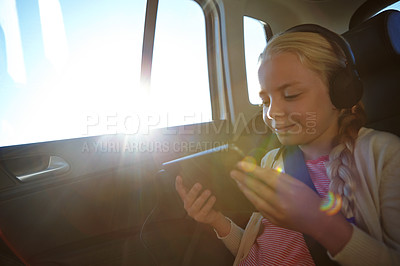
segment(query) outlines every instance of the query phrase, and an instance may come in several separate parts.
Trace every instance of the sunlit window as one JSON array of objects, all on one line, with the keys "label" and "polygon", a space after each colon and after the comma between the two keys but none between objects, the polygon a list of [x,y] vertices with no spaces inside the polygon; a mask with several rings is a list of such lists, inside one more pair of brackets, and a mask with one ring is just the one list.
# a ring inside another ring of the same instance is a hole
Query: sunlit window
[{"label": "sunlit window", "polygon": [[144,23],[146,10],[146,0],[53,0],[21,1],[17,6],[15,0],[7,0],[0,3],[0,146],[5,146],[96,135],[121,133],[130,134],[148,133],[155,128],[211,121],[210,95],[208,81],[204,16],[200,7],[196,2],[184,0],[160,0],[155,41],[152,86],[149,90],[140,86],[140,79]]},{"label": "sunlit window", "polygon": [[68,49],[66,36],[62,13],[61,9],[60,4],[57,0],[39,0],[39,8],[43,41],[44,50],[46,58],[51,62],[54,67],[59,68],[64,67],[67,61],[68,57]]},{"label": "sunlit window", "polygon": [[[23,54],[20,31],[15,0],[10,0],[8,1],[0,1],[0,57],[1,75],[3,84],[6,78],[11,78],[17,83],[26,83],[26,75]],[[2,97],[4,94],[4,89],[3,92]]]},{"label": "sunlit window", "polygon": [[159,4],[155,38],[151,84],[152,105],[165,115],[159,120],[163,126],[169,126],[198,123],[211,121],[211,106],[208,75],[207,69],[206,38],[204,16],[200,6],[193,1],[181,0],[160,0]]},{"label": "sunlit window", "polygon": [[267,42],[265,33],[264,26],[261,21],[245,16],[244,19],[244,36],[245,56],[246,68],[247,84],[249,96],[249,101],[253,104],[260,104],[261,102],[259,95],[260,87],[258,79],[258,63],[259,57],[265,47]]}]

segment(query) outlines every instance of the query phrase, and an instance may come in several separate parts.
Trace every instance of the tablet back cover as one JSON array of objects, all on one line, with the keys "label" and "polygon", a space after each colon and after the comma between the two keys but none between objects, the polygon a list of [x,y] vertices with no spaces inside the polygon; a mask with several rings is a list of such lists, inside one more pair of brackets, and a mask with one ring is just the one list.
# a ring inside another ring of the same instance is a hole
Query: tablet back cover
[{"label": "tablet back cover", "polygon": [[216,148],[205,151],[180,158],[163,164],[163,167],[167,174],[174,176],[181,175],[185,186],[190,190],[193,185],[198,182],[202,185],[204,189],[210,189],[217,199],[214,208],[222,212],[244,212],[255,211],[254,207],[239,189],[235,181],[230,177],[230,173],[235,167],[237,163],[244,158],[243,152],[233,144],[227,144]]}]

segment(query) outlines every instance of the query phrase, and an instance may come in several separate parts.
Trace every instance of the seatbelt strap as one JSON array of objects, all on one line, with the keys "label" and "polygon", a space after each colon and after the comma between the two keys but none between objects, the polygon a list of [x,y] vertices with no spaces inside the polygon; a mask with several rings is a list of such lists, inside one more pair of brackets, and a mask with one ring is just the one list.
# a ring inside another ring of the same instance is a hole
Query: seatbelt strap
[{"label": "seatbelt strap", "polygon": [[[284,165],[285,173],[299,180],[308,186],[312,189],[318,194],[318,193],[313,183],[305,163],[305,161],[303,153],[298,146],[285,146],[282,153]],[[331,260],[327,254],[326,249],[310,236],[303,234],[306,243],[312,257],[316,265],[339,265],[339,264]]]},{"label": "seatbelt strap", "polygon": [[314,185],[306,166],[304,157],[303,153],[298,146],[285,146],[283,153],[283,159],[284,163],[285,173],[294,177],[304,183],[318,194],[318,193]]}]

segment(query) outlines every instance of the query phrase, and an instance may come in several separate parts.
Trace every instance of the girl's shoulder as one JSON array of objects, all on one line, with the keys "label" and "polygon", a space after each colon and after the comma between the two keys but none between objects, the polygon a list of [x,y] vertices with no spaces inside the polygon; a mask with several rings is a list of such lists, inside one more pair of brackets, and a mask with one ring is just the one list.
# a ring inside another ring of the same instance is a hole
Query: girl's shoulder
[{"label": "girl's shoulder", "polygon": [[399,149],[400,147],[400,138],[397,136],[391,133],[363,127],[359,131],[358,137],[356,141],[356,146],[365,145],[371,146],[377,148],[385,148],[388,146],[395,149]]},{"label": "girl's shoulder", "polygon": [[395,157],[397,161],[400,157],[400,138],[392,133],[376,130],[368,128],[360,128],[359,135],[356,141],[355,148],[355,156],[366,157],[370,157],[375,160],[383,160],[385,161]]}]

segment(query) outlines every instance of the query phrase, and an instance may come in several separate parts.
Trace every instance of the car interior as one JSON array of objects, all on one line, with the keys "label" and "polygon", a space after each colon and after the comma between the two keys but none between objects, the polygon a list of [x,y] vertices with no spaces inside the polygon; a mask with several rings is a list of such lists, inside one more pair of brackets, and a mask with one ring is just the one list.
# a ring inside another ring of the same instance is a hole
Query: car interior
[{"label": "car interior", "polygon": [[[367,127],[390,132],[400,136],[400,24],[400,11],[390,8],[396,0],[291,0],[285,1],[265,0],[182,0],[177,2],[185,7],[186,2],[193,2],[200,8],[204,19],[206,44],[207,86],[212,113],[210,121],[156,128],[147,134],[104,134],[4,145],[0,146],[0,265],[230,265],[235,259],[209,226],[198,223],[188,216],[175,189],[175,177],[163,171],[163,163],[191,154],[230,143],[236,145],[259,164],[266,152],[280,146],[277,138],[264,124],[261,107],[249,101],[248,78],[246,67],[244,16],[261,22],[266,44],[272,35],[299,24],[310,23],[322,25],[342,35],[351,46],[364,89],[362,101],[367,114]],[[19,99],[35,89],[28,86],[12,97],[10,91],[17,91],[15,76],[11,75],[10,38],[15,38],[7,29],[9,21],[19,21],[24,53],[43,54],[43,47],[39,49],[34,34],[29,29],[39,23],[39,1],[1,0],[8,9],[11,5],[19,16],[12,16],[0,11],[0,93],[1,105],[9,107],[0,111],[1,126],[5,128],[7,116],[16,113],[22,124],[26,123],[24,135],[30,135],[36,127],[28,123],[35,108],[40,109],[41,103],[33,104],[28,111],[20,107],[35,98]],[[168,8],[169,0],[146,0],[144,7],[143,41],[140,42],[141,80],[146,82],[158,70],[150,64],[157,55],[153,48],[157,39],[156,23],[163,4]],[[84,96],[96,102],[96,95],[87,95],[80,89],[66,93],[56,86],[50,93],[62,99],[73,99],[68,105],[73,110]],[[245,226],[251,214],[251,209],[224,213],[240,226]],[[52,0],[61,6],[63,11],[78,14],[78,9],[68,9],[65,1]],[[119,91],[112,86],[125,86],[115,80],[105,98]],[[185,99],[186,94],[172,96],[181,101],[192,101],[195,106],[196,99]],[[56,128],[58,123],[49,118],[46,122]],[[121,149],[128,143],[136,148],[132,150]],[[57,114],[57,101],[49,112]],[[32,21],[25,19],[23,14],[31,14]],[[72,1],[77,7],[86,1]],[[112,5],[112,0],[104,0],[100,2]],[[109,21],[104,21],[100,35]],[[148,149],[155,142],[159,146]],[[185,26],[192,31],[190,23]],[[40,75],[35,72],[33,80]],[[165,86],[166,92],[173,89]],[[51,74],[47,69],[43,75]],[[119,95],[123,99],[131,96]],[[186,13],[183,7],[179,12]],[[167,97],[161,93],[160,98]]]}]

